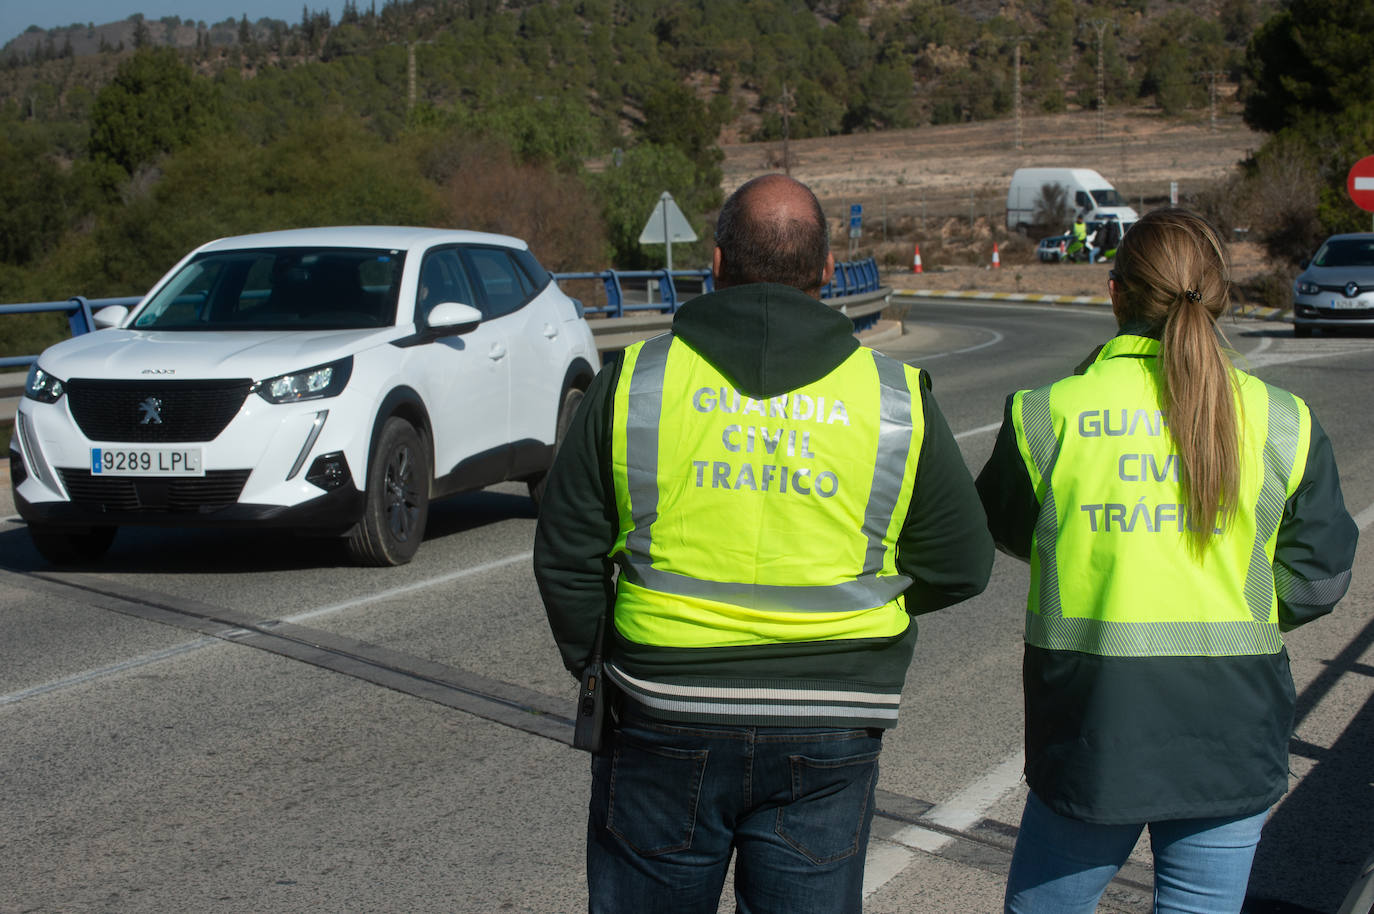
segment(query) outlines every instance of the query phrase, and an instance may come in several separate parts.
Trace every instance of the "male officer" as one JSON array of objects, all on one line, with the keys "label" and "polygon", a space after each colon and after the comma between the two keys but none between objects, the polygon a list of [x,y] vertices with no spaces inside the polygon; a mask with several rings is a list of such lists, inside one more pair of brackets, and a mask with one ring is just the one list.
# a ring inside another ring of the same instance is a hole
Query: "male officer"
[{"label": "male officer", "polygon": [[834,269],[825,218],[813,193],[791,178],[770,174],[750,181],[731,195],[719,215],[712,269],[718,291],[693,299],[676,313],[671,332],[630,347],[593,381],[552,469],[536,535],[534,569],[564,663],[576,676],[588,665],[599,622],[608,616],[604,674],[621,695],[605,750],[594,755],[586,869],[593,912],[715,912],[733,847],[736,897],[741,912],[858,912],[882,731],[893,726],[917,631],[912,617],[977,595],[987,583],[993,549],[973,483],[922,371],[858,345],[848,318],[817,300]]}]

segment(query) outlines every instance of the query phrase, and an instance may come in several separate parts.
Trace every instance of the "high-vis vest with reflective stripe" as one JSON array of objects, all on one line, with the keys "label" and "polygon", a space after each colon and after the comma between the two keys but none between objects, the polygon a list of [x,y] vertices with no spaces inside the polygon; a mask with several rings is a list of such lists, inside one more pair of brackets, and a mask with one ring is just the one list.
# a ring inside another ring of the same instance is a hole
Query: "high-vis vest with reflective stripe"
[{"label": "high-vis vest with reflective stripe", "polygon": [[1293,395],[1239,372],[1236,400],[1241,431],[1241,469],[1237,510],[1217,522],[1220,529],[1199,561],[1188,549],[1186,512],[1178,479],[1181,469],[1161,403],[1157,340],[1124,334],[1109,341],[1086,374],[1015,395],[1012,412],[1020,449],[1042,508],[1033,536],[1026,643],[1042,648],[1118,657],[1177,656],[1234,656],[1278,653],[1281,649],[1273,561],[1277,531],[1286,500],[1295,492],[1306,463],[1312,421],[1306,405]]},{"label": "high-vis vest with reflective stripe", "polygon": [[620,565],[614,620],[621,635],[639,643],[684,648],[897,636],[910,624],[901,596],[912,581],[897,570],[895,544],[908,510],[924,430],[918,370],[861,347],[825,377],[785,395],[762,400],[748,398],[687,344],[667,333],[626,350],[615,397],[612,465],[621,532],[611,554]]}]

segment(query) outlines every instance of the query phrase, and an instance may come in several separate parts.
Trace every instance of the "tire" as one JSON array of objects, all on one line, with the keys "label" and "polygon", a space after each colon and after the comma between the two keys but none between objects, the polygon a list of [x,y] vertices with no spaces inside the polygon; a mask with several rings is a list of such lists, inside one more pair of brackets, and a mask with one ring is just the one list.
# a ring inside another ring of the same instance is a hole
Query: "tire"
[{"label": "tire", "polygon": [[352,559],[359,564],[375,566],[395,566],[408,563],[415,555],[423,538],[427,520],[431,475],[428,451],[420,435],[407,421],[393,416],[384,423],[368,472],[363,516],[348,535],[347,548]]},{"label": "tire", "polygon": [[[560,407],[556,426],[553,457],[556,457],[574,417],[585,395],[583,390],[572,388],[565,393]],[[537,508],[541,503],[547,483],[548,473],[546,470],[528,481],[529,493]]]},{"label": "tire", "polygon": [[111,545],[117,530],[116,526],[97,526],[89,528],[72,528],[56,527],[40,524],[29,524],[28,528],[31,539],[38,552],[49,562],[56,565],[78,564],[94,561],[104,555]]},{"label": "tire", "polygon": [[1312,336],[1312,328],[1309,326],[1295,324],[1293,328],[1293,334],[1295,338],[1308,338]]}]

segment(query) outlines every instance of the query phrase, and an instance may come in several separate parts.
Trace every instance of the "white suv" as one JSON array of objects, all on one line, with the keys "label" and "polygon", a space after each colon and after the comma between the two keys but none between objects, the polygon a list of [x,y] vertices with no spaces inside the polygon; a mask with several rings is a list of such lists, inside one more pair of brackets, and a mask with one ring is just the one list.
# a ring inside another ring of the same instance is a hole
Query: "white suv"
[{"label": "white suv", "polygon": [[100,330],[59,343],[43,352],[30,372],[9,449],[15,502],[40,553],[53,562],[91,560],[104,553],[120,525],[268,526],[346,536],[352,558],[366,564],[397,565],[411,560],[424,533],[430,499],[510,480],[526,480],[536,500],[556,447],[601,360],[579,304],[562,292],[521,241],[507,236],[461,231],[394,227],[333,227],[230,237],[201,246],[173,267],[134,308],[111,307],[97,313]]}]

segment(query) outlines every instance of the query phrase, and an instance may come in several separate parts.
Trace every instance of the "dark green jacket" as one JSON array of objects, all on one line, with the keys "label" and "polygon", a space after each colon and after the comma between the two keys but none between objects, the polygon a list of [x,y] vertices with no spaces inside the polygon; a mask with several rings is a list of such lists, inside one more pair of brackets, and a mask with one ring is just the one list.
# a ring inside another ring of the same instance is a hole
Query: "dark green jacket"
[{"label": "dark green jacket", "polygon": [[[618,358],[607,365],[592,383],[552,467],[535,537],[534,568],[551,626],[567,669],[577,676],[587,663],[598,621],[608,616],[615,599],[614,568],[608,556],[619,531],[610,463],[613,399],[620,366]],[[858,347],[849,318],[790,287],[755,283],[719,291],[692,300],[677,312],[671,331],[725,374],[742,394],[754,398],[776,397],[827,375]],[[897,566],[914,581],[905,595],[907,611],[914,615],[939,609],[981,593],[989,578],[993,548],[971,478],[923,373],[924,435],[912,503],[898,542]],[[607,650],[612,672],[658,683],[705,686],[722,681],[754,683],[765,690],[770,683],[836,689],[849,682],[899,693],[913,652],[917,629],[914,622],[897,638],[709,648],[670,648],[633,643],[612,631]],[[821,721],[763,711],[749,723],[757,725],[834,726],[833,716]],[[839,726],[884,726],[876,721],[857,716]],[[694,721],[693,716],[656,712],[661,717]]]},{"label": "dark green jacket", "polygon": [[[1276,802],[1288,788],[1288,744],[1293,726],[1295,695],[1286,649],[1271,655],[1214,657],[1114,657],[1026,645],[1022,670],[1026,713],[1026,778],[1036,795],[1058,813],[1090,822],[1117,824],[1188,818],[1240,816],[1260,812]],[[1348,584],[1358,532],[1345,508],[1329,440],[1314,415],[1307,461],[1298,489],[1286,503],[1278,530],[1274,565],[1280,627],[1285,631],[1330,612]],[[1027,561],[1041,508],[1016,441],[1009,396],[1002,430],[976,483],[999,549]]]}]

